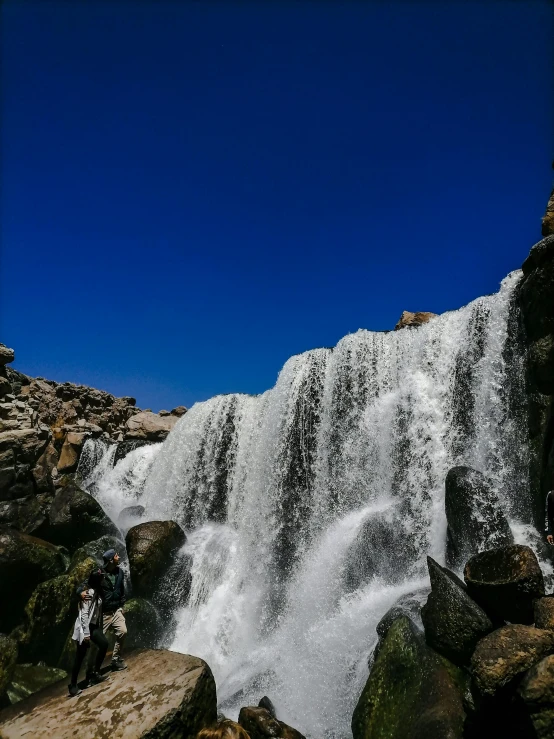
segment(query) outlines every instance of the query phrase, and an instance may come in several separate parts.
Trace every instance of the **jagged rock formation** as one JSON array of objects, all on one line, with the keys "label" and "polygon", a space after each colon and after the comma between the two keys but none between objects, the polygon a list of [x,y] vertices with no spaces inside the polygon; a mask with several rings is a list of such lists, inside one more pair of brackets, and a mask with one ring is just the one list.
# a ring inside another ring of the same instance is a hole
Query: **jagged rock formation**
[{"label": "jagged rock formation", "polygon": [[429,321],[429,320],[438,314],[431,312],[415,312],[403,311],[399,320],[394,328],[395,331],[407,327],[417,327]]},{"label": "jagged rock formation", "polygon": [[92,739],[109,736],[113,739],[137,739],[141,737],[153,739],[168,739],[179,736],[183,739],[193,739],[200,730],[216,721],[216,688],[213,676],[207,664],[198,658],[162,650],[142,650],[128,657],[129,670],[115,674],[110,680],[88,690],[85,699],[68,700],[66,681],[57,683],[5,710],[0,713],[0,734],[3,739],[19,739],[22,735],[37,739],[68,739],[84,733]]}]

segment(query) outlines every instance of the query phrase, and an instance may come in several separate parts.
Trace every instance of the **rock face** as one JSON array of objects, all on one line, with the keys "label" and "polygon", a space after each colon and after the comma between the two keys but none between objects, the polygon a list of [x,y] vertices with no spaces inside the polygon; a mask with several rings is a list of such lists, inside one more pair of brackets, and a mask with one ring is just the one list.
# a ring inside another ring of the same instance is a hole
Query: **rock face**
[{"label": "rock face", "polygon": [[0,634],[0,708],[7,703],[6,694],[7,687],[11,680],[14,672],[18,654],[17,642],[4,634]]},{"label": "rock face", "polygon": [[137,525],[129,530],[126,537],[126,543],[134,592],[139,596],[152,597],[155,593],[156,587],[171,563],[176,551],[186,542],[186,537],[179,525],[172,521],[154,521]]},{"label": "rock face", "polygon": [[417,327],[427,322],[432,318],[436,316],[437,314],[430,312],[415,312],[415,313],[404,311],[401,316],[394,329],[395,331],[407,327]]},{"label": "rock face", "polygon": [[144,439],[152,441],[163,441],[175,425],[179,419],[177,415],[161,415],[153,413],[149,411],[143,411],[133,416],[127,421],[125,437],[128,439]]},{"label": "rock face", "polygon": [[525,705],[527,714],[535,732],[533,736],[539,739],[551,739],[554,735],[554,655],[550,655],[539,662],[525,675],[518,689],[518,693]]},{"label": "rock face", "polygon": [[505,686],[515,677],[524,673],[544,657],[554,652],[554,632],[517,624],[511,624],[502,627],[483,638],[478,644],[471,660],[471,667],[476,686],[483,696],[493,696],[497,691]]},{"label": "rock face", "polygon": [[128,630],[128,634],[126,640],[126,649],[147,648],[155,648],[158,644],[162,630],[162,625],[160,615],[154,606],[147,600],[140,598],[133,598],[125,604],[125,617]]},{"label": "rock face", "polygon": [[27,736],[36,739],[71,739],[82,734],[85,726],[87,738],[96,739],[109,736],[113,739],[194,739],[199,730],[216,722],[216,688],[212,673],[207,664],[198,658],[162,650],[144,650],[125,657],[130,669],[118,673],[108,681],[89,689],[79,700],[68,700],[66,682],[58,683],[0,713],[0,733],[4,739],[13,739]]},{"label": "rock face", "polygon": [[380,739],[385,736],[389,739],[430,739],[462,739],[465,716],[460,689],[457,683],[458,670],[438,655],[426,645],[423,638],[407,618],[401,618],[392,623],[355,710],[352,721],[353,739]]},{"label": "rock face", "polygon": [[464,575],[469,595],[477,601],[489,615],[501,621],[528,624],[533,623],[533,600],[542,597],[545,593],[543,576],[535,554],[529,547],[518,545],[511,545],[477,554],[468,561],[464,570]]},{"label": "rock face", "polygon": [[284,739],[304,739],[303,735],[299,732],[291,727],[277,720],[266,707],[244,707],[240,710],[238,722],[245,730],[249,735],[251,739],[267,739],[267,737],[276,737]]},{"label": "rock face", "polygon": [[464,584],[450,571],[441,567],[428,556],[428,566],[432,590],[421,612],[427,644],[456,664],[468,665],[478,641],[493,630],[493,624],[483,610],[468,596]]},{"label": "rock face", "polygon": [[445,488],[445,509],[448,527],[449,559],[451,566],[458,567],[471,555],[495,547],[512,544],[514,540],[507,520],[500,508],[497,496],[482,473],[467,466],[459,466],[450,469],[446,477]]},{"label": "rock face", "polygon": [[551,597],[540,598],[534,602],[534,624],[537,628],[554,630],[554,597],[550,596]]},{"label": "rock face", "polygon": [[6,527],[0,527],[0,588],[2,604],[0,611],[0,631],[9,632],[21,621],[25,604],[38,584],[63,573],[66,567],[66,561],[57,547],[49,543]]},{"label": "rock face", "polygon": [[46,687],[61,680],[65,681],[68,676],[64,670],[43,665],[22,664],[16,666],[13,672],[12,678],[7,688],[7,694],[12,705],[24,699]]}]

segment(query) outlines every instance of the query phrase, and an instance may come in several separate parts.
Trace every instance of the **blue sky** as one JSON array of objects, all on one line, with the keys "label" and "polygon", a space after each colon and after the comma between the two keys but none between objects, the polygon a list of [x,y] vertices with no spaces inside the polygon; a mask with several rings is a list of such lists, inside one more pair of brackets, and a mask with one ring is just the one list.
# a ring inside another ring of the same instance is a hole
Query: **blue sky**
[{"label": "blue sky", "polygon": [[15,367],[29,374],[88,384],[122,395],[134,395],[142,407],[169,408],[228,392],[260,392],[272,386],[283,363],[293,354],[334,343],[357,328],[390,329],[404,309],[443,312],[496,289],[504,275],[518,267],[540,235],[540,222],[552,182],[552,5],[548,2],[248,2],[64,2],[5,0],[2,6],[1,340],[16,349]]}]

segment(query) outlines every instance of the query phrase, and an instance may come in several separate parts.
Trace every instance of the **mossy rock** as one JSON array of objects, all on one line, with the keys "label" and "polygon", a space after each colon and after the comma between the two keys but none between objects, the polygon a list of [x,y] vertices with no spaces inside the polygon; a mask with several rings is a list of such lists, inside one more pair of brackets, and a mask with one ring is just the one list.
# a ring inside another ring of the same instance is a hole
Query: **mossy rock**
[{"label": "mossy rock", "polygon": [[127,627],[126,649],[145,648],[156,648],[162,634],[163,626],[160,615],[154,605],[146,599],[142,598],[133,598],[126,603],[124,610]]},{"label": "mossy rock", "polygon": [[64,646],[68,632],[77,615],[77,598],[75,592],[76,586],[87,579],[90,572],[97,564],[93,558],[87,558],[70,572],[40,584],[33,593],[25,609],[25,620],[19,638],[21,655],[26,661],[33,662],[43,661],[52,666],[56,666]]},{"label": "mossy rock", "polygon": [[394,622],[388,631],[353,715],[352,730],[354,739],[406,739],[408,735],[412,739],[457,739],[462,737],[465,718],[461,686],[465,683],[462,674],[457,678],[459,670],[437,654],[425,644],[423,637],[407,617],[402,617]]},{"label": "mossy rock", "polygon": [[159,581],[170,566],[178,550],[186,541],[185,534],[179,525],[172,521],[151,521],[132,527],[128,532],[126,538],[126,544],[133,587],[134,592],[139,596],[148,598],[155,594]]},{"label": "mossy rock", "polygon": [[88,542],[74,552],[70,563],[69,570],[70,572],[88,558],[94,558],[98,565],[103,565],[103,560],[102,556],[104,552],[112,548],[116,550],[120,556],[121,564],[126,565],[127,559],[125,545],[122,539],[112,535],[105,535],[94,541]]},{"label": "mossy rock", "polygon": [[24,699],[48,686],[61,680],[65,680],[68,676],[67,672],[56,668],[47,666],[43,662],[36,665],[30,664],[20,664],[15,666],[12,677],[7,689],[7,695],[11,704],[16,703]]},{"label": "mossy rock", "polygon": [[12,677],[18,657],[18,647],[16,641],[4,634],[0,634],[0,708],[7,704],[6,691],[8,685]]}]

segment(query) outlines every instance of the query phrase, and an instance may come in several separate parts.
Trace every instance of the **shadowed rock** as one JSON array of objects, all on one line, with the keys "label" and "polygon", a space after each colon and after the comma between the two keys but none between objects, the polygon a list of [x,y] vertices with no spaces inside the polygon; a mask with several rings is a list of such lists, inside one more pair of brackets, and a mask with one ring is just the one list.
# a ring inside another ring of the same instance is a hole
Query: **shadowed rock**
[{"label": "shadowed rock", "polygon": [[126,542],[133,588],[138,596],[150,597],[155,594],[158,583],[171,564],[174,557],[178,550],[186,542],[186,536],[178,524],[172,521],[151,521],[132,527],[127,533]]},{"label": "shadowed rock", "polygon": [[16,641],[3,634],[0,634],[0,708],[7,704],[8,700],[6,696],[6,690],[13,676],[18,655],[18,649]]},{"label": "shadowed rock", "polygon": [[263,707],[244,707],[240,710],[238,722],[247,732],[251,739],[266,739],[269,737],[275,737],[281,739],[304,739],[303,735],[295,729],[278,720],[271,714],[269,710]]},{"label": "shadowed rock", "polygon": [[259,702],[258,707],[266,709],[272,717],[276,718],[276,711],[274,706],[271,700],[267,696],[263,696]]},{"label": "shadowed rock", "polygon": [[551,739],[554,735],[554,654],[543,659],[530,669],[523,679],[518,689],[518,693],[524,703],[528,717],[533,727],[535,738],[540,739]]},{"label": "shadowed rock", "polygon": [[200,730],[216,721],[216,689],[213,676],[207,664],[198,658],[162,650],[142,650],[126,657],[129,669],[117,674],[117,679],[113,678],[88,690],[77,700],[68,700],[66,680],[51,686],[12,707],[0,712],[0,734],[3,739],[19,739],[24,736],[40,739],[72,739],[76,736],[105,737],[112,739],[193,739]]},{"label": "shadowed rock", "polygon": [[534,602],[534,624],[537,628],[554,630],[554,597],[551,596],[538,599]]}]

